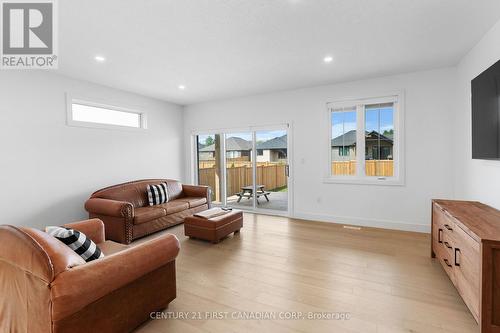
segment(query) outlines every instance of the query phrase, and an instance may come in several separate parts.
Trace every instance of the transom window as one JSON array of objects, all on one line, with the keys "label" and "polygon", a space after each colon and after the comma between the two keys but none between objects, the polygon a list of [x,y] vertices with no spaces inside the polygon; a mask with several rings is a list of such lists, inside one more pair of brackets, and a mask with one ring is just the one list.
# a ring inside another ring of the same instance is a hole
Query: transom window
[{"label": "transom window", "polygon": [[100,104],[81,100],[71,99],[68,105],[68,125],[76,126],[100,128],[112,128],[135,129],[146,129],[146,115],[143,113],[130,110],[119,107]]},{"label": "transom window", "polygon": [[402,184],[401,159],[401,145],[402,131],[400,95],[379,98],[336,102],[328,103],[329,131],[329,142],[328,151],[329,157],[327,181],[335,181],[361,183],[387,183]]}]

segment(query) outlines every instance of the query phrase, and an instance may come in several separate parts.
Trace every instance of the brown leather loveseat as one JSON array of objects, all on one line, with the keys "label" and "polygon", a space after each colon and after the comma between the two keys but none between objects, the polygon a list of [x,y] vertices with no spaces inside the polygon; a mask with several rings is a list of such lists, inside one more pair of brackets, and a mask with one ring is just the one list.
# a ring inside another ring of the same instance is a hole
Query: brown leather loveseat
[{"label": "brown leather loveseat", "polygon": [[20,228],[6,225],[0,226],[0,332],[33,333],[80,333],[95,332],[118,333],[129,332],[142,323],[150,318],[150,313],[164,309],[176,296],[175,260],[179,250],[179,241],[173,234],[166,234],[135,246],[129,246],[105,240],[104,224],[98,218],[64,225],[84,233],[98,245],[105,257],[87,263],[77,254],[62,242],[42,231],[29,228]]},{"label": "brown leather loveseat", "polygon": [[[85,204],[85,208],[89,213],[89,218],[100,218],[105,224],[107,238],[121,243],[128,244],[136,239],[184,222],[184,218],[210,208],[210,189],[206,186],[183,185],[180,181],[165,179],[145,179],[111,186],[94,192]],[[162,205],[149,206],[147,195],[147,185],[163,183],[167,183],[170,201]]]}]

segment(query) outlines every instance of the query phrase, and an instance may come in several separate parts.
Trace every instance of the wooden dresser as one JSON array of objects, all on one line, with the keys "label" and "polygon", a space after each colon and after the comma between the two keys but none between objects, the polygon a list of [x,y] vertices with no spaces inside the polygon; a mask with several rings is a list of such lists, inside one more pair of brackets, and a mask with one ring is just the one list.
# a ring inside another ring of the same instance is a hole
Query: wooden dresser
[{"label": "wooden dresser", "polygon": [[432,200],[432,257],[439,261],[453,283],[479,325],[482,333],[496,332],[500,333],[500,211],[478,202],[443,200]]}]

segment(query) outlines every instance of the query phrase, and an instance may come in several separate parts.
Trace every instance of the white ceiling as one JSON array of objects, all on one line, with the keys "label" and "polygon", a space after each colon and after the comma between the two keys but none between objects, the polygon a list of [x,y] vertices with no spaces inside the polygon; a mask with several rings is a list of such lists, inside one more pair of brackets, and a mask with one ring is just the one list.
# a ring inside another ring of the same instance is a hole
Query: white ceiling
[{"label": "white ceiling", "polygon": [[[371,77],[455,65],[500,17],[500,1],[495,0],[136,0],[59,0],[59,20],[60,73],[70,76],[182,104],[190,104],[205,101]],[[106,57],[106,63],[97,63],[93,57],[98,54]],[[334,61],[329,64],[322,63],[325,55],[333,55]],[[182,91],[177,88],[181,83],[187,88]]]}]

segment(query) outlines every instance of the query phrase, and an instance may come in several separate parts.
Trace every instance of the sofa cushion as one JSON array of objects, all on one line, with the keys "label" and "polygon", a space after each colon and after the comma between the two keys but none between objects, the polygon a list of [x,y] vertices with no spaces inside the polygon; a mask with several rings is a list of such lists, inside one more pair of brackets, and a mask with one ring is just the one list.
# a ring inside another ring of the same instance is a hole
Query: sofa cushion
[{"label": "sofa cushion", "polygon": [[166,215],[166,211],[160,206],[162,205],[156,205],[158,206],[150,207],[141,207],[134,209],[134,221],[133,219],[134,224],[139,224],[151,221],[164,216]]},{"label": "sofa cushion", "polygon": [[167,183],[168,191],[170,200],[172,200],[182,196],[182,184],[176,180],[164,179],[144,179],[111,186],[97,191],[92,194],[91,198],[100,198],[120,201],[129,202],[136,208],[148,206],[147,185],[152,184]]},{"label": "sofa cushion", "polygon": [[104,257],[104,255],[96,244],[82,232],[70,228],[66,228],[55,226],[46,226],[46,232],[50,235],[58,239],[65,244],[74,251],[87,262],[98,259]]},{"label": "sofa cushion", "polygon": [[146,189],[143,194],[139,192],[137,186],[130,185],[125,186],[117,186],[114,188],[103,190],[97,194],[95,194],[91,197],[107,199],[131,203],[135,208],[144,206],[147,202],[147,196]]},{"label": "sofa cushion", "polygon": [[182,190],[183,192],[182,183],[178,181],[168,180],[167,183],[169,198],[169,200],[173,200],[178,198],[182,196]]},{"label": "sofa cushion", "polygon": [[189,208],[192,208],[200,206],[207,203],[207,201],[206,197],[184,197],[176,200],[180,201],[185,202],[189,204]]},{"label": "sofa cushion", "polygon": [[107,256],[120,252],[129,248],[129,246],[119,243],[112,241],[107,240],[101,243],[97,244],[103,253]]},{"label": "sofa cushion", "polygon": [[165,209],[166,210],[166,214],[168,215],[180,212],[189,209],[189,204],[186,202],[179,200],[181,199],[178,199],[170,201],[168,203],[162,204],[155,207],[161,207]]}]

